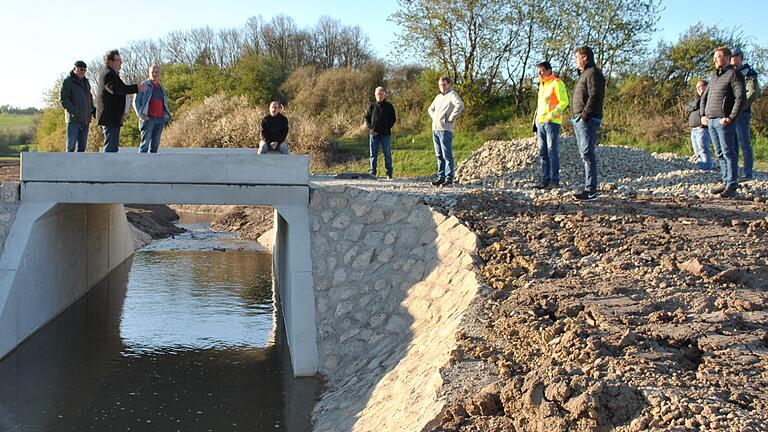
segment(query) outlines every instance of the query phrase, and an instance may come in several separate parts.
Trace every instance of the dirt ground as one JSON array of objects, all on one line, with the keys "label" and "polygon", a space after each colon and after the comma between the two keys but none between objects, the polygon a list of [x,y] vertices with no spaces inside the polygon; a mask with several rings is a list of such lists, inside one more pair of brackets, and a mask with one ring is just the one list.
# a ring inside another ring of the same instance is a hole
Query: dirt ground
[{"label": "dirt ground", "polygon": [[565,196],[554,196],[533,202],[517,200],[500,190],[471,193],[458,198],[454,214],[482,238],[480,272],[492,289],[469,316],[465,330],[455,334],[460,347],[452,355],[452,365],[442,372],[446,378],[476,382],[471,391],[448,391],[450,406],[435,422],[432,431],[526,431],[703,430],[768,431],[768,265],[768,204],[741,199],[732,200],[639,196],[630,199],[605,194],[595,203],[575,203]]}]

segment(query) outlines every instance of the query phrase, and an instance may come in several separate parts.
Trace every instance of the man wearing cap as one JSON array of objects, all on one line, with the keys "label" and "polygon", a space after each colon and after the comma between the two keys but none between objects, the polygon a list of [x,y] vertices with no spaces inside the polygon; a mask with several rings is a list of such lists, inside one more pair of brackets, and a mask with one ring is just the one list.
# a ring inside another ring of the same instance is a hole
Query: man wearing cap
[{"label": "man wearing cap", "polygon": [[95,112],[89,81],[85,76],[88,67],[83,61],[77,60],[69,74],[62,82],[60,93],[60,102],[65,111],[65,119],[67,124],[66,135],[66,152],[84,152],[86,148],[90,121]]},{"label": "man wearing cap", "polygon": [[743,62],[743,51],[738,48],[734,49],[729,63],[743,76],[745,80],[746,100],[742,107],[742,111],[734,121],[738,145],[736,149],[738,158],[738,152],[740,148],[743,155],[743,179],[748,180],[753,180],[753,150],[750,138],[751,108],[752,103],[760,96],[760,90],[757,74],[755,70],[751,68],[749,64]]},{"label": "man wearing cap", "polygon": [[105,53],[104,60],[106,66],[99,75],[98,81],[96,115],[97,122],[101,126],[105,138],[103,152],[117,152],[119,147],[119,136],[126,108],[126,95],[146,91],[146,86],[142,84],[127,85],[120,79],[119,72],[123,61],[118,50],[112,50]]}]

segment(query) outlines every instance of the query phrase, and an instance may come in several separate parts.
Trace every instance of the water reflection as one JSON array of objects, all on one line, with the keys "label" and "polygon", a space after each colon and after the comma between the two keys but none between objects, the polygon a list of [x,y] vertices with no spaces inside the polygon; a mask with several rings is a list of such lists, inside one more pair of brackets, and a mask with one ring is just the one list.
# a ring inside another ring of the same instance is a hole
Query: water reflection
[{"label": "water reflection", "polygon": [[243,431],[310,430],[309,417],[316,390],[316,382],[292,379],[286,347],[280,337],[275,337],[271,281],[271,256],[238,245],[238,240],[215,241],[216,235],[192,226],[192,232],[166,242],[153,244],[116,269],[103,281],[0,363],[0,431]]}]

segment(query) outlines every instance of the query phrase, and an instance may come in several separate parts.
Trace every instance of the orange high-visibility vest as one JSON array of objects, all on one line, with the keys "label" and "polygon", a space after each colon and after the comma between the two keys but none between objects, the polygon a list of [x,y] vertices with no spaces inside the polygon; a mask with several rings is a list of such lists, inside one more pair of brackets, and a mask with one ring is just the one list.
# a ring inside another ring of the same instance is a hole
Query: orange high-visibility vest
[{"label": "orange high-visibility vest", "polygon": [[539,84],[537,111],[537,123],[542,124],[549,122],[560,124],[562,123],[562,116],[568,106],[569,101],[565,84],[558,78],[551,74],[550,76],[541,80]]}]

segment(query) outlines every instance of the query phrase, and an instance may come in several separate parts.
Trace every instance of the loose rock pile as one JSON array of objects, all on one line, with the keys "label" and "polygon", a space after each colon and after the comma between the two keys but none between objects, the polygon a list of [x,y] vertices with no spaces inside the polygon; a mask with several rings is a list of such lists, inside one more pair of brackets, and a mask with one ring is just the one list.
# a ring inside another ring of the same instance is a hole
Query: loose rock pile
[{"label": "loose rock pile", "polygon": [[[704,172],[698,169],[693,160],[672,154],[657,154],[626,147],[598,146],[597,155],[599,181],[604,192],[611,191],[622,196],[633,196],[637,194],[707,196],[709,190],[720,180],[719,171]],[[461,184],[503,189],[522,189],[529,197],[537,194],[528,187],[539,180],[539,168],[537,144],[534,138],[514,141],[491,141],[486,143],[471,156],[457,167],[457,179]],[[584,177],[583,164],[573,137],[562,137],[560,148],[561,186],[576,189],[583,187]],[[741,193],[745,198],[763,200],[768,194],[768,177],[763,173],[757,173],[756,181],[742,183]],[[555,194],[564,190],[550,192]]]}]

